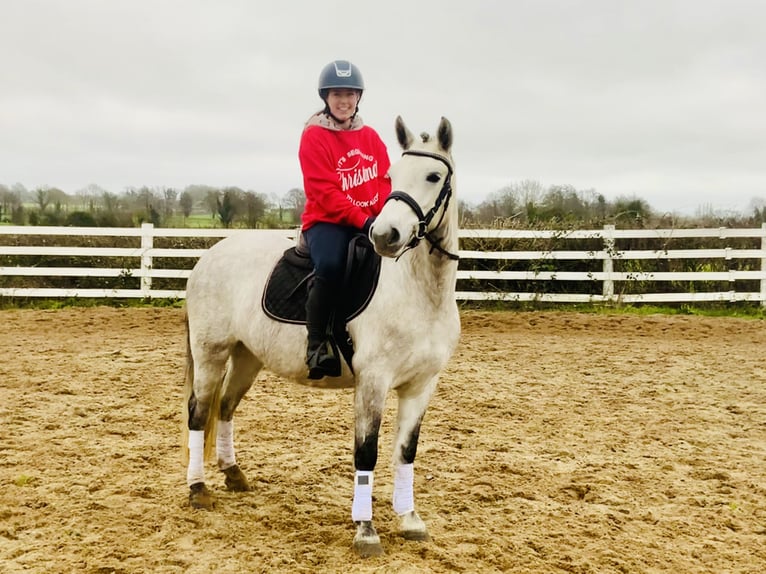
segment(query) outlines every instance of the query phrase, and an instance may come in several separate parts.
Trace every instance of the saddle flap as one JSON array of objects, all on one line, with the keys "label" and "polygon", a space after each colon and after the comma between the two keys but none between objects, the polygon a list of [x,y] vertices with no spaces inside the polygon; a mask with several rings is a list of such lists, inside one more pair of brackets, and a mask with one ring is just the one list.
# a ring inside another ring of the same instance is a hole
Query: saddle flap
[{"label": "saddle flap", "polygon": [[[306,324],[305,308],[308,292],[308,286],[314,269],[307,251],[299,245],[286,250],[274,267],[267,281],[262,298],[262,306],[265,313],[273,319],[282,322],[297,324]],[[363,234],[356,234],[349,243],[346,268],[340,298],[341,304],[336,315],[336,323],[341,323],[345,331],[345,323],[359,315],[369,303],[377,286],[380,269],[380,257],[375,251],[368,239]]]}]

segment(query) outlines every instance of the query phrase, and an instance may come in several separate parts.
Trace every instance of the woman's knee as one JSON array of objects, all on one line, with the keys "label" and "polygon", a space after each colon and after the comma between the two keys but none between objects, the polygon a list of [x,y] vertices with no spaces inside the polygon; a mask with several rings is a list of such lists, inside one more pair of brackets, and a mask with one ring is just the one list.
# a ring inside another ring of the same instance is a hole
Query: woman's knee
[{"label": "woman's knee", "polygon": [[345,257],[343,258],[323,258],[319,260],[315,266],[315,274],[325,280],[332,283],[338,283],[342,278],[345,268]]}]

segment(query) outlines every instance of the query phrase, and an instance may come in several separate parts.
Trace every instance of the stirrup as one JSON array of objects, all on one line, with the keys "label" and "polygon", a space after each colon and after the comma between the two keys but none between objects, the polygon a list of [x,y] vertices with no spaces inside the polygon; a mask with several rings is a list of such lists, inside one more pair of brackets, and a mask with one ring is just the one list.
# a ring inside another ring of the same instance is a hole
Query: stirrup
[{"label": "stirrup", "polygon": [[326,376],[333,377],[337,377],[341,375],[341,365],[336,348],[328,341],[323,341],[317,348],[309,352],[306,362],[309,368],[309,372],[308,379],[317,380]]}]

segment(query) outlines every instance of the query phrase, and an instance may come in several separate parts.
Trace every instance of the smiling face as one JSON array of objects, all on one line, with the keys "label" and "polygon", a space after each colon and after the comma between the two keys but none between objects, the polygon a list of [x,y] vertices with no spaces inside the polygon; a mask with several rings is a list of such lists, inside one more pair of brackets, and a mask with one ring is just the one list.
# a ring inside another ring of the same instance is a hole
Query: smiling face
[{"label": "smiling face", "polygon": [[360,93],[358,90],[350,89],[333,88],[329,90],[326,101],[331,113],[341,124],[350,123],[351,119],[355,114],[360,97]]}]

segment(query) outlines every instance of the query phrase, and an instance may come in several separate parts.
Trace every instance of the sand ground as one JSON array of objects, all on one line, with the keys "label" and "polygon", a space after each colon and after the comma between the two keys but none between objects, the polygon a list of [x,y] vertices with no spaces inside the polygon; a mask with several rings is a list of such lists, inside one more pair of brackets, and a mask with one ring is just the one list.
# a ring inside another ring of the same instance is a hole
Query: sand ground
[{"label": "sand ground", "polygon": [[352,434],[351,391],[312,391],[264,373],[243,402],[236,417],[238,460],[255,488],[251,493],[228,493],[212,463],[207,473],[218,500],[214,512],[188,508],[185,469],[180,462],[180,411],[183,365],[182,309],[119,309],[106,307],[57,310],[0,310],[0,571],[7,573],[400,572],[753,573],[766,571],[766,331],[761,320],[680,316],[593,315],[564,312],[462,312],[463,334],[459,348],[447,369],[424,422],[416,468],[416,501],[434,539],[427,543],[406,542],[396,535],[397,521],[391,509],[390,427],[394,402],[390,401],[381,439],[381,459],[376,472],[375,514],[386,555],[362,561],[351,550]]}]

